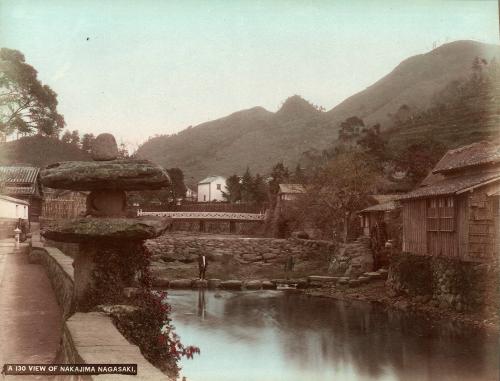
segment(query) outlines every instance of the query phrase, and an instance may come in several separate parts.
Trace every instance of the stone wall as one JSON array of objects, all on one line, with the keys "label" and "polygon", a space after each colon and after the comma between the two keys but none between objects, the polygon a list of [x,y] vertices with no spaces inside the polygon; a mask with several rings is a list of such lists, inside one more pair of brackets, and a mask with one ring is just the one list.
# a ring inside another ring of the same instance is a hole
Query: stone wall
[{"label": "stone wall", "polygon": [[125,378],[155,381],[159,380],[172,381],[169,377],[151,364],[142,356],[139,347],[128,342],[114,325],[109,314],[99,312],[75,313],[73,259],[56,248],[43,246],[38,239],[33,239],[29,255],[30,263],[38,263],[44,266],[55,293],[64,318],[63,332],[60,346],[55,363],[62,364],[94,364],[98,363],[121,364],[138,364],[138,376],[105,375],[81,376],[56,376],[55,381],[80,381],[117,379]]},{"label": "stone wall", "polygon": [[[233,222],[233,230],[231,229],[231,225],[229,221],[212,221],[208,220],[203,222],[203,232],[215,234],[226,234],[230,233],[242,235],[258,235],[264,231],[264,226],[261,221],[247,222]],[[171,231],[200,232],[200,221],[185,221],[173,220],[172,223]]]},{"label": "stone wall", "polygon": [[135,379],[147,381],[167,380],[171,379],[149,363],[142,355],[138,347],[128,342],[120,333],[111,321],[110,317],[100,312],[91,312],[89,313],[77,313],[73,315],[65,322],[60,350],[57,357],[56,362],[60,364],[97,364],[101,363],[114,364],[137,364],[138,372],[137,376],[110,375],[88,376],[63,376],[55,377],[55,381],[70,381],[124,379]]},{"label": "stone wall", "polygon": [[331,261],[329,270],[336,275],[340,275],[352,278],[356,278],[364,273],[373,271],[374,267],[373,253],[370,248],[370,238],[362,236],[353,242],[342,244],[339,247],[336,254]]},{"label": "stone wall", "polygon": [[146,241],[145,245],[152,255],[153,260],[161,259],[165,262],[177,261],[187,263],[196,262],[198,254],[207,255],[210,261],[224,261],[230,258],[234,258],[241,263],[284,263],[288,255],[292,255],[297,259],[315,258],[319,256],[326,260],[335,254],[335,246],[332,242],[296,239],[254,238],[233,236],[229,235],[219,236],[199,234],[195,235],[175,233],[165,235],[153,240]]},{"label": "stone wall", "polygon": [[49,279],[56,296],[57,301],[61,309],[64,319],[66,319],[74,313],[75,309],[73,265],[72,265],[73,259],[67,256],[58,249],[50,247],[44,247],[39,244],[32,243],[32,248],[30,254],[30,262],[39,263],[45,267]]},{"label": "stone wall", "polygon": [[447,258],[426,256],[403,253],[392,258],[388,277],[388,284],[394,292],[417,296],[429,297],[442,308],[450,307],[459,311],[470,311],[479,309],[498,301],[498,282],[499,276],[498,265],[494,263],[488,264],[472,262],[465,262]]}]

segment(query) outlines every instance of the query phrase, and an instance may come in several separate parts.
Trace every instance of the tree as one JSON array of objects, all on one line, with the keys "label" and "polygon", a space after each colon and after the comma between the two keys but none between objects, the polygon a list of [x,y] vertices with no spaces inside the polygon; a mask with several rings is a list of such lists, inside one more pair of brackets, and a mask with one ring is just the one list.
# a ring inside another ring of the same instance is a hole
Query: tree
[{"label": "tree", "polygon": [[178,168],[171,168],[167,169],[171,182],[170,193],[171,191],[171,198],[174,200],[180,198],[184,198],[186,194],[187,188],[184,182],[184,176],[182,170]]},{"label": "tree", "polygon": [[270,175],[271,179],[269,182],[269,191],[271,203],[274,205],[276,201],[276,197],[279,192],[279,183],[285,183],[289,182],[290,178],[290,174],[288,168],[282,163],[284,162],[279,162],[273,167]]},{"label": "tree", "polygon": [[255,201],[254,196],[254,183],[253,178],[248,167],[247,168],[241,180],[241,198],[242,202],[250,203]]},{"label": "tree", "polygon": [[83,135],[81,141],[81,147],[83,151],[90,153],[92,148],[93,143],[95,139],[95,136],[91,133],[87,133]]},{"label": "tree", "polygon": [[125,144],[126,143],[121,142],[118,148],[118,158],[122,159],[129,158],[130,156],[127,148]]},{"label": "tree", "polygon": [[362,152],[355,150],[341,152],[332,160],[326,164],[313,180],[308,193],[308,199],[305,203],[310,217],[320,223],[331,228],[334,233],[340,230],[343,232],[343,241],[346,242],[349,235],[349,229],[351,218],[355,212],[367,206],[368,197],[374,190],[377,178],[377,173],[369,156]]},{"label": "tree", "polygon": [[37,77],[37,71],[31,66],[26,63],[24,55],[19,51],[1,47],[0,52],[0,133],[6,136],[16,133],[26,135],[36,133],[48,136],[57,136],[65,124],[63,116],[57,112],[57,94],[48,86],[41,83]]},{"label": "tree", "polygon": [[226,200],[227,201],[231,203],[235,203],[241,200],[241,190],[240,177],[235,174],[231,176],[226,180],[226,187],[225,185],[226,190],[222,192],[223,196]]},{"label": "tree", "polygon": [[70,131],[66,129],[61,138],[61,141],[64,143],[70,144],[71,143],[72,135]]},{"label": "tree", "polygon": [[418,184],[429,172],[443,155],[446,151],[446,147],[441,143],[429,137],[424,137],[420,140],[412,143],[402,149],[395,159],[398,166],[407,171],[407,175],[414,185]]},{"label": "tree", "polygon": [[80,138],[78,130],[74,130],[71,132],[70,139],[70,144],[74,145],[78,147],[80,146]]},{"label": "tree", "polygon": [[298,163],[293,174],[292,179],[294,183],[302,184],[306,183],[306,177],[304,172],[299,164]]},{"label": "tree", "polygon": [[265,203],[268,199],[268,193],[266,184],[263,177],[259,174],[256,174],[256,175],[253,181],[253,185],[254,201],[259,204],[261,204]]},{"label": "tree", "polygon": [[376,159],[380,166],[387,158],[386,145],[386,141],[382,138],[380,130],[380,124],[376,124],[370,128],[364,128],[361,133],[357,141],[357,145],[365,152],[369,155]]},{"label": "tree", "polygon": [[348,118],[340,124],[340,129],[338,135],[339,140],[343,143],[349,145],[355,144],[360,135],[361,130],[365,127],[364,121],[357,116],[353,116]]}]

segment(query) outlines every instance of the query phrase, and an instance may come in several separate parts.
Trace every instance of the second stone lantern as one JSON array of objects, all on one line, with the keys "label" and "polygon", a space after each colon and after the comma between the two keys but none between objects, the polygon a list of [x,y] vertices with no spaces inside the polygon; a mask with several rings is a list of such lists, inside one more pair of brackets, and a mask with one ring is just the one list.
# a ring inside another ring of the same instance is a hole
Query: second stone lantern
[{"label": "second stone lantern", "polygon": [[126,191],[155,190],[170,186],[170,180],[166,172],[160,167],[146,160],[126,159],[118,159],[118,151],[116,142],[112,134],[101,134],[95,140],[91,153],[93,162],[63,162],[54,164],[41,171],[41,181],[44,186],[57,189],[88,191],[86,213],[82,218],[58,221],[43,230],[42,234],[45,238],[61,242],[73,242],[79,244],[79,251],[73,262],[74,269],[76,310],[87,311],[99,304],[119,302],[123,295],[123,288],[129,286],[133,283],[144,257],[143,241],[160,235],[170,226],[169,219],[156,219],[126,218]]}]

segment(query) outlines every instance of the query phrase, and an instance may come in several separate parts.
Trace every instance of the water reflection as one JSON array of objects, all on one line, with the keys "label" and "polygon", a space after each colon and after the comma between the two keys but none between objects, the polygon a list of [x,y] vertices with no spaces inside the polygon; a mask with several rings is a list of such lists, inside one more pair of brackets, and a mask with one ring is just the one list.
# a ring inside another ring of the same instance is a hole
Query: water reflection
[{"label": "water reflection", "polygon": [[433,326],[430,322],[405,314],[385,311],[377,306],[363,303],[348,303],[290,293],[272,291],[264,292],[233,292],[199,290],[199,292],[185,291],[169,291],[169,300],[174,308],[173,321],[183,341],[201,347],[201,355],[192,360],[184,360],[182,373],[189,381],[234,380],[420,380],[498,380],[498,338],[487,336],[480,332],[466,331],[452,324]]}]

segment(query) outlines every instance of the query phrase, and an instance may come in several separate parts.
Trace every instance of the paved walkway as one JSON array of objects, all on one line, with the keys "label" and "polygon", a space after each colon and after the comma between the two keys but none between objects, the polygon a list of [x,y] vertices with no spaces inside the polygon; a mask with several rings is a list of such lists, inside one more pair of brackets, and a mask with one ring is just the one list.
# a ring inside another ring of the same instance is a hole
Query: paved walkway
[{"label": "paved walkway", "polygon": [[[17,251],[11,238],[10,240],[0,240],[0,370],[4,363],[51,363],[55,358],[61,335],[62,322],[58,305],[48,278],[43,267],[36,264],[29,264],[27,256],[28,245],[22,244]],[[17,377],[6,376],[5,380],[18,379]],[[39,378],[30,376],[30,380]]]}]

